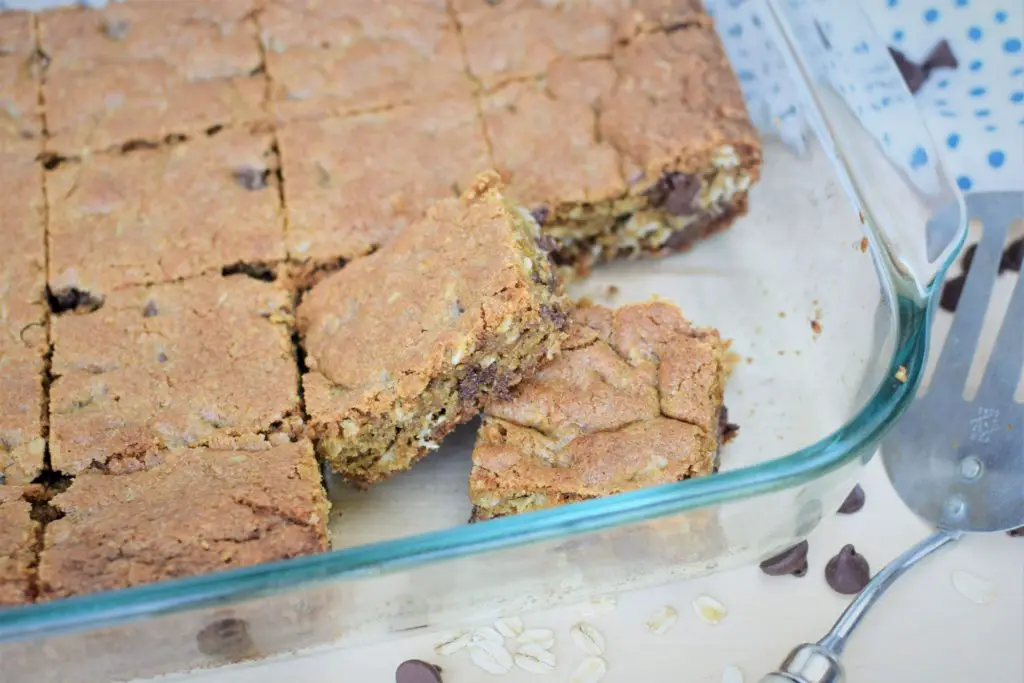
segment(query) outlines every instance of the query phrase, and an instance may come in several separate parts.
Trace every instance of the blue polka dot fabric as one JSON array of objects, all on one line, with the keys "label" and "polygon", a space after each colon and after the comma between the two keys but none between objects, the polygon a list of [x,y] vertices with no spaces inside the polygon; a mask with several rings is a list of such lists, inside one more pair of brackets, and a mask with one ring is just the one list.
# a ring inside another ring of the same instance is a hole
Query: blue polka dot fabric
[{"label": "blue polka dot fabric", "polygon": [[[1020,0],[860,0],[863,15],[854,1],[775,0],[796,10],[788,14],[802,45],[817,52],[806,56],[819,71],[814,78],[829,82],[894,163],[919,177],[923,186],[935,181],[933,161],[942,159],[962,190],[988,191],[1024,189],[1024,3]],[[801,97],[788,77],[779,37],[764,18],[765,3],[757,0],[705,0],[737,73],[756,125],[763,130],[773,130],[797,149],[804,145],[810,111],[800,108]],[[892,46],[916,62],[922,62],[939,41],[947,39],[960,64],[957,69],[936,69],[915,97],[907,92],[886,48]],[[932,139],[915,139],[916,124],[904,125],[919,112],[924,118]],[[871,18],[878,39],[871,41],[850,28],[862,25],[864,14]],[[815,17],[800,26],[800,17]]]},{"label": "blue polka dot fabric", "polygon": [[940,151],[947,165],[956,175],[958,186],[965,191],[1019,190],[1024,187],[1024,37],[1024,3],[1019,0],[860,0],[877,31],[889,44],[905,53],[909,59],[921,62],[940,39],[948,40],[959,62],[959,69],[936,69],[915,98],[934,139],[941,142]]}]

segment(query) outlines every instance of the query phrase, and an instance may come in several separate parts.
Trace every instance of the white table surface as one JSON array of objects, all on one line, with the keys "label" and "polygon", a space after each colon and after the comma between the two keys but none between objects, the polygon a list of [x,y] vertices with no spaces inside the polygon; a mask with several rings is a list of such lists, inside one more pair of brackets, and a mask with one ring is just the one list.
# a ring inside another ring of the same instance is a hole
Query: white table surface
[{"label": "white table surface", "polygon": [[[876,569],[928,533],[925,526],[903,507],[887,480],[878,457],[868,467],[862,480],[868,503],[859,514],[829,518],[810,536],[810,570],[804,578],[768,577],[753,567],[618,596],[616,610],[603,616],[585,618],[606,636],[609,671],[603,683],[719,683],[726,665],[740,667],[749,683],[776,667],[793,645],[820,637],[849,600],[828,588],[822,575],[825,561],[845,543],[854,543]],[[995,534],[971,537],[929,559],[905,576],[873,611],[852,640],[845,656],[848,683],[977,683],[1019,683],[1024,680],[1024,539]],[[522,615],[527,628],[549,628],[555,630],[558,665],[547,677],[516,670],[504,676],[492,676],[473,665],[465,650],[451,657],[438,657],[432,649],[445,633],[423,633],[386,644],[350,650],[325,650],[266,662],[203,672],[180,678],[191,682],[260,683],[391,683],[397,664],[408,658],[421,658],[443,667],[444,683],[567,681],[582,655],[570,639],[569,628],[583,618],[582,605]],[[994,598],[986,604],[974,604],[954,588],[951,577],[954,570],[967,571],[992,583]],[[728,614],[722,623],[714,627],[698,619],[690,603],[701,594],[713,596],[727,607]],[[648,617],[665,604],[676,608],[680,621],[664,635],[652,635],[643,626]]]}]

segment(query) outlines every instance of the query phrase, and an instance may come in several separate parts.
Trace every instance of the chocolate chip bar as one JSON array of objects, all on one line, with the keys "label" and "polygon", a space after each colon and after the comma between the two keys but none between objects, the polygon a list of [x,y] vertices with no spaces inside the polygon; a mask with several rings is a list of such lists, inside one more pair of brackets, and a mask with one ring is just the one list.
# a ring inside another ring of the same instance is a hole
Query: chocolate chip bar
[{"label": "chocolate chip bar", "polygon": [[370,485],[402,470],[434,449],[455,426],[472,418],[486,399],[503,396],[538,364],[556,354],[563,337],[567,305],[546,253],[538,246],[538,227],[526,211],[511,206],[499,192],[497,175],[488,172],[479,176],[460,199],[444,199],[382,249],[325,278],[308,293],[298,308],[298,324],[307,354],[303,384],[306,407],[323,456],[335,470],[357,484]]},{"label": "chocolate chip bar", "polygon": [[709,474],[716,470],[718,449],[724,438],[723,392],[730,365],[729,342],[722,340],[717,330],[692,327],[675,306],[658,301],[624,306],[617,310],[584,303],[575,312],[561,355],[515,389],[509,397],[488,402],[474,450],[470,484],[473,519],[480,520],[521,513]]},{"label": "chocolate chip bar", "polygon": [[50,502],[63,516],[47,525],[39,565],[40,599],[48,599],[126,587],[314,553],[328,549],[326,524],[329,504],[320,485],[320,472],[308,440],[255,450],[210,450],[201,448],[169,452],[146,470],[120,475],[91,472],[78,475],[68,489]]}]

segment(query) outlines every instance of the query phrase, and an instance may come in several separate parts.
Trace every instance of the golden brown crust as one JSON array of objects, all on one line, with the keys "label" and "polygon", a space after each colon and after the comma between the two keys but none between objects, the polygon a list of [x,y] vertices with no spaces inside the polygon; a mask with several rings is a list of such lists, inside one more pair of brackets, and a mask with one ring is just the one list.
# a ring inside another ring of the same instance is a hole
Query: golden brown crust
[{"label": "golden brown crust", "polygon": [[291,295],[279,286],[239,275],[223,278],[219,274],[149,288],[136,287],[111,293],[99,310],[86,314],[64,314],[53,319],[53,373],[55,378],[50,391],[51,456],[54,470],[75,474],[93,466],[118,469],[134,467],[160,449],[210,444],[259,441],[259,435],[288,427],[280,424],[298,409],[297,374],[287,324],[291,318]]},{"label": "golden brown crust", "polygon": [[37,535],[39,524],[30,518],[31,504],[24,499],[25,488],[18,486],[0,485],[0,606],[12,606],[31,602],[34,598],[34,581],[38,539]]},{"label": "golden brown crust", "polygon": [[100,8],[65,8],[39,14],[40,44],[50,57],[47,74],[91,71],[112,65],[129,65],[152,61],[159,62],[177,72],[183,81],[198,81],[251,75],[260,67],[260,57],[254,24],[249,17],[258,4],[253,0],[173,0],[169,2],[144,2],[110,3]]},{"label": "golden brown crust", "polygon": [[488,166],[487,151],[474,104],[468,100],[454,100],[417,108],[407,107],[347,119],[297,122],[279,129],[288,223],[287,243],[289,256],[296,261],[330,262],[351,259],[373,251],[410,223],[418,220],[433,202],[454,195],[469,184],[475,174]]},{"label": "golden brown crust", "polygon": [[267,57],[267,69],[272,81],[271,108],[278,121],[343,115],[354,112],[413,103],[434,102],[450,98],[468,99],[472,94],[472,82],[466,75],[456,27],[442,2],[415,2],[385,3],[377,1],[355,0],[327,3],[284,2],[274,2],[260,15],[261,35]]},{"label": "golden brown crust", "polygon": [[130,285],[166,282],[195,276],[239,263],[274,263],[285,259],[284,234],[271,134],[234,129],[179,144],[134,151],[130,154],[88,156],[79,163],[65,163],[48,173],[51,288],[57,292],[73,288],[100,298],[119,288]]},{"label": "golden brown crust", "polygon": [[495,174],[482,174],[460,200],[446,199],[432,206],[424,219],[411,225],[378,252],[355,262],[316,285],[301,303],[297,316],[310,371],[304,378],[305,399],[313,427],[323,440],[321,448],[337,471],[368,483],[406,467],[433,447],[455,425],[471,418],[487,392],[505,390],[559,347],[565,304],[545,255],[536,248],[536,225],[507,204],[497,189]]},{"label": "golden brown crust", "polygon": [[692,328],[675,306],[661,302],[627,305],[615,311],[583,303],[577,310],[562,355],[517,388],[510,399],[489,402],[474,452],[469,494],[480,519],[607,495],[712,473],[718,446],[728,343],[721,341],[717,330]]},{"label": "golden brown crust", "polygon": [[48,525],[39,564],[40,599],[48,599],[98,591],[116,589],[320,552],[328,549],[326,523],[329,506],[320,484],[320,473],[309,442],[303,441],[255,451],[192,449],[167,453],[148,470],[122,475],[87,473],[77,476],[68,490],[50,501],[64,516]]}]

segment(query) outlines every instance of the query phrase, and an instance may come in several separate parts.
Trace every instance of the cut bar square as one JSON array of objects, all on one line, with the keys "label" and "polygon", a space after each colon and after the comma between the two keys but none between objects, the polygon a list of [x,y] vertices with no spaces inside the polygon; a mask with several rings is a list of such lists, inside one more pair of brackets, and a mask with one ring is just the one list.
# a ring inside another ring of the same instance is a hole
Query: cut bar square
[{"label": "cut bar square", "polygon": [[38,548],[38,535],[39,523],[31,518],[31,503],[25,498],[26,491],[25,487],[0,484],[0,607],[20,605],[32,602],[35,596],[33,587]]},{"label": "cut bar square", "polygon": [[382,2],[344,1],[325,6],[301,7],[294,3],[274,3],[260,16],[261,34],[267,56],[267,70],[272,81],[271,106],[278,121],[345,115],[354,112],[415,103],[437,101],[453,97],[468,98],[472,95],[472,82],[467,75],[455,25],[442,3],[392,2],[385,12]]},{"label": "cut bar square", "polygon": [[170,282],[240,264],[271,264],[285,259],[283,216],[280,209],[276,162],[270,134],[233,129],[181,143],[134,151],[121,155],[91,155],[78,162],[64,163],[48,173],[51,259],[51,289],[58,298],[74,290],[99,301],[111,291],[130,285]]},{"label": "cut bar square", "polygon": [[694,328],[672,304],[657,301],[628,305],[616,310],[583,303],[575,311],[561,355],[515,389],[509,397],[488,402],[474,450],[469,486],[476,520],[526,512],[710,474],[715,470],[725,422],[722,394],[730,366],[727,342],[722,340],[717,330]]},{"label": "cut bar square", "polygon": [[541,75],[552,61],[565,57],[607,57],[611,54],[621,10],[611,4],[579,2],[554,3],[541,0],[506,0],[499,2],[484,0],[455,0],[453,9],[459,21],[467,56],[469,70],[485,89],[491,89],[508,81]]},{"label": "cut bar square", "polygon": [[40,598],[44,600],[132,586],[322,552],[328,549],[326,522],[330,505],[321,486],[320,471],[308,440],[255,450],[211,450],[200,448],[169,452],[147,470],[120,475],[91,472],[78,475],[68,489],[50,502],[63,516],[47,525],[39,566]]},{"label": "cut bar square", "polygon": [[489,167],[487,148],[474,104],[469,100],[453,100],[435,104],[407,107],[340,120],[302,121],[283,126],[279,131],[286,209],[288,216],[287,248],[290,258],[312,264],[332,264],[367,254],[387,242],[394,234],[421,217],[432,202],[455,195],[468,185],[478,171]]},{"label": "cut bar square", "polygon": [[159,61],[153,60],[130,64],[115,64],[84,72],[62,71],[49,75],[44,86],[48,129],[47,150],[58,155],[75,155],[104,150],[140,141],[154,143],[178,136],[198,135],[211,129],[259,121],[264,118],[262,103],[266,87],[265,81],[259,76],[193,81],[185,81],[174,69]]},{"label": "cut bar square", "polygon": [[371,484],[406,468],[438,445],[455,426],[472,418],[486,399],[502,395],[558,351],[567,314],[565,301],[546,255],[537,244],[537,226],[527,212],[510,206],[497,189],[497,176],[483,173],[459,199],[444,199],[378,251],[325,278],[310,291],[298,309],[298,322],[307,356],[308,373],[304,377],[304,395],[320,451],[335,470],[357,484]]},{"label": "cut bar square", "polygon": [[0,200],[0,225],[3,229],[5,254],[0,261],[0,483],[23,484],[30,482],[42,471],[44,462],[43,413],[43,360],[46,349],[45,303],[44,205],[41,167],[33,160],[39,145],[35,142],[21,140],[0,151],[0,167],[5,181],[5,195]]},{"label": "cut bar square", "polygon": [[160,449],[259,442],[291,428],[298,406],[298,373],[290,340],[291,294],[277,285],[239,275],[224,277],[217,275],[150,287],[135,287],[110,293],[96,312],[60,314],[53,319],[53,381],[50,391],[50,447],[53,469],[73,475],[92,467],[114,472],[140,467]]},{"label": "cut bar square", "polygon": [[722,228],[747,209],[747,191],[760,175],[761,147],[747,115],[739,86],[712,28],[699,23],[668,32],[641,33],[632,42],[615,46],[610,60],[557,60],[549,65],[542,78],[510,84],[483,97],[483,114],[497,169],[509,182],[509,197],[529,207],[543,221],[542,230],[556,242],[555,262],[584,274],[595,264],[617,258],[664,254],[684,249],[705,235]]},{"label": "cut bar square", "polygon": [[111,3],[101,8],[67,8],[41,13],[39,17],[41,45],[49,57],[48,74],[91,71],[112,65],[131,65],[154,60],[173,69],[183,81],[198,81],[252,75],[260,66],[260,52],[251,15],[255,8],[254,0],[172,0],[161,2],[145,2]]}]

